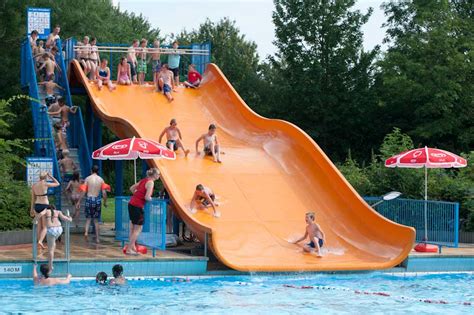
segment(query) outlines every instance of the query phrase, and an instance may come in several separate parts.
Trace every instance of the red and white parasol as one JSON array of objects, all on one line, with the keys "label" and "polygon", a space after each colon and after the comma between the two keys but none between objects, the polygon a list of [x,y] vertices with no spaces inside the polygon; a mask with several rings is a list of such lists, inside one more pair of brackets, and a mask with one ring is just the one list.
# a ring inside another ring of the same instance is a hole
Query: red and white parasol
[{"label": "red and white parasol", "polygon": [[158,142],[153,140],[138,138],[131,138],[119,140],[106,145],[101,148],[94,151],[92,155],[92,159],[107,160],[107,159],[114,160],[134,160],[134,169],[135,183],[136,181],[136,158],[147,159],[157,159],[162,158],[174,160],[176,157],[174,152]]},{"label": "red and white parasol", "polygon": [[425,168],[425,206],[424,210],[425,238],[427,241],[427,199],[428,195],[427,186],[427,168],[459,168],[467,166],[467,160],[455,154],[444,150],[433,148],[424,147],[403,152],[392,157],[385,161],[385,166],[393,168],[395,167],[408,168]]}]

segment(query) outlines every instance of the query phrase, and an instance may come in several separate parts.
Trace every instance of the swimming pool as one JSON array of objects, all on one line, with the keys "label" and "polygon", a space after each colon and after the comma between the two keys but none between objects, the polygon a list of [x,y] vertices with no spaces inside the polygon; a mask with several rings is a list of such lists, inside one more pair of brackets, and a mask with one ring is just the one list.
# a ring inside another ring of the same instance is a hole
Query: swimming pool
[{"label": "swimming pool", "polygon": [[130,280],[128,286],[120,288],[97,286],[94,280],[78,280],[69,285],[53,287],[34,287],[31,280],[0,280],[0,311],[7,313],[28,313],[43,311],[46,315],[66,312],[83,314],[102,313],[176,314],[185,312],[189,314],[205,313],[210,314],[312,314],[316,311],[320,311],[324,314],[345,313],[357,314],[366,313],[447,313],[474,313],[474,274],[389,275],[380,273],[362,274],[296,274],[284,276],[235,276],[181,279],[164,278],[158,279]]}]

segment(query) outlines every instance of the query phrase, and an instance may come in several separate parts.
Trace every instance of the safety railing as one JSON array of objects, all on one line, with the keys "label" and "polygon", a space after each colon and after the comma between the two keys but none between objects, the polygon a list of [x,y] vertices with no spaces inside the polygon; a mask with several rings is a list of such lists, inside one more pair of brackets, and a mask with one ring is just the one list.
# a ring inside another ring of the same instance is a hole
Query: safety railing
[{"label": "safety railing", "polygon": [[[53,175],[61,182],[61,178],[56,153],[56,148],[53,136],[51,122],[48,115],[46,106],[40,101],[40,96],[37,82],[36,73],[35,60],[33,56],[31,47],[27,38],[21,42],[21,75],[20,80],[22,88],[28,88],[28,93],[30,97],[30,105],[33,119],[34,137],[34,145],[35,155],[39,157],[49,157],[53,159]],[[59,187],[55,189],[55,196],[56,206],[60,209],[61,203],[61,189]]]},{"label": "safety railing", "polygon": [[[65,240],[64,241],[64,258],[55,258],[54,261],[57,262],[65,262],[66,264],[67,274],[71,273],[70,272],[70,222],[66,220],[64,227],[64,236]],[[38,232],[38,222],[36,222],[36,218],[33,219],[32,240],[32,259],[35,264],[42,262],[47,262],[47,259],[38,260],[38,252],[37,248],[38,244],[38,240],[37,236]],[[69,216],[69,211],[67,211],[67,216]]]},{"label": "safety railing", "polygon": [[[92,164],[91,157],[84,125],[83,116],[80,108],[78,108],[76,114],[70,115],[70,121],[71,125],[69,129],[68,137],[69,143],[72,147],[78,148],[78,156],[81,167],[82,177],[88,177]],[[68,60],[67,49],[70,49],[73,44],[73,40],[65,42],[66,53],[64,57],[62,53],[57,54],[57,62],[63,74],[60,78],[61,80],[60,85],[64,88],[65,92],[66,102],[69,106],[73,105],[67,74],[68,68],[67,70],[65,59]],[[60,38],[57,41],[57,47],[63,47]]]},{"label": "safety railing", "polygon": [[[152,248],[154,258],[156,249],[162,250],[166,250],[166,217],[167,201],[163,199],[154,199],[150,202],[147,202],[144,210],[145,216],[143,228],[142,232],[138,238],[137,243]],[[115,199],[115,216],[116,240],[122,241],[122,247],[125,242],[129,240],[129,231],[130,221],[128,211],[128,203],[131,197],[121,196],[117,196]]]},{"label": "safety railing", "polygon": [[[187,74],[189,64],[196,64],[196,70],[202,74],[211,60],[211,45],[209,41],[205,43],[179,46],[178,50],[180,51],[181,58],[179,70],[181,80],[185,79],[185,75]],[[101,58],[107,58],[110,71],[111,80],[115,80],[116,74],[116,68],[118,65],[121,57],[125,57],[130,44],[106,43],[97,43],[98,50]],[[67,68],[71,60],[75,58],[75,50],[80,49],[76,47],[77,40],[73,38],[69,38],[65,42],[64,46],[66,55],[65,58]],[[167,54],[172,53],[172,46],[168,45],[160,45],[161,53],[161,63],[167,63]],[[146,80],[150,81],[152,80],[153,70],[148,68]],[[153,49],[152,44],[147,47],[151,50]]]},{"label": "safety railing", "polygon": [[[427,223],[428,239],[430,243],[435,243],[446,246],[458,247],[459,241],[459,203],[439,201],[427,201]],[[395,222],[416,228],[416,240],[419,242],[423,241],[424,233],[424,200],[400,199],[385,201],[375,207],[376,211],[385,217]],[[381,197],[364,197],[367,203],[373,204],[381,200]]]}]

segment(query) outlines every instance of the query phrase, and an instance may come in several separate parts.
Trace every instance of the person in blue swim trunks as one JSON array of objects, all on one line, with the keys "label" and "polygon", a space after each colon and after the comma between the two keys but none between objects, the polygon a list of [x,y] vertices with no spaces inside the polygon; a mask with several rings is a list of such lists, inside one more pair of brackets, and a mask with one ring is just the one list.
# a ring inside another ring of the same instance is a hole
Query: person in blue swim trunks
[{"label": "person in blue swim trunks", "polygon": [[85,207],[85,214],[86,218],[85,229],[85,233],[84,235],[87,240],[88,236],[89,228],[92,220],[95,228],[96,243],[99,243],[99,223],[98,221],[101,215],[102,196],[104,201],[104,206],[107,207],[107,193],[105,189],[105,183],[103,179],[98,175],[99,169],[97,165],[94,165],[91,170],[92,174],[85,179],[85,184],[87,188],[86,194]]},{"label": "person in blue swim trunks", "polygon": [[324,245],[325,235],[319,224],[315,223],[315,212],[308,212],[305,216],[306,225],[307,223],[305,234],[300,238],[293,242],[292,243],[296,244],[307,239],[309,237],[310,242],[304,245],[303,248],[304,252],[307,252],[312,254],[316,254],[316,257],[322,258],[321,249]]},{"label": "person in blue swim trunks", "polygon": [[158,78],[158,85],[157,90],[162,92],[165,95],[169,102],[172,102],[174,99],[171,93],[175,89],[174,82],[174,76],[172,71],[170,71],[167,64],[163,64],[160,70],[160,72]]}]

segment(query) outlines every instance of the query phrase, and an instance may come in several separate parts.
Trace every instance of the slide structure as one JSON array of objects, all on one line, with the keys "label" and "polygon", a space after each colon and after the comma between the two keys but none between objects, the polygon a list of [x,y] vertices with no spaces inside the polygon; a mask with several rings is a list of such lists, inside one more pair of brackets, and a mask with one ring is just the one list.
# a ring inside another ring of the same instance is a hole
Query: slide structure
[{"label": "slide structure", "polygon": [[[253,112],[240,97],[216,65],[209,64],[203,76],[203,85],[198,89],[186,89],[180,86],[174,94],[175,101],[169,103],[161,93],[157,93],[152,86],[118,86],[112,93],[105,86],[101,91],[87,79],[77,61],[73,61],[69,70],[70,85],[83,85],[90,98],[94,111],[111,131],[121,138],[133,136],[156,140],[172,118],[176,118],[183,137],[183,144],[192,151],[186,159],[182,152],[177,152],[176,160],[149,160],[152,166],[159,168],[163,182],[171,197],[177,213],[202,241],[206,232],[209,237],[209,246],[220,261],[229,267],[240,271],[263,272],[360,270],[386,269],[400,264],[411,251],[415,237],[414,229],[394,223],[375,212],[356,192],[316,143],[303,131],[293,124],[281,120],[267,119]],[[324,258],[302,253],[300,246],[288,242],[305,234],[305,214],[312,210],[326,235]],[[196,139],[206,132],[210,123],[217,124],[218,139],[224,152],[222,164],[214,163],[211,158],[196,154],[194,149]],[[213,218],[211,211],[203,210],[193,214],[188,210],[195,186],[200,183],[211,188],[217,195],[221,217]]]}]

